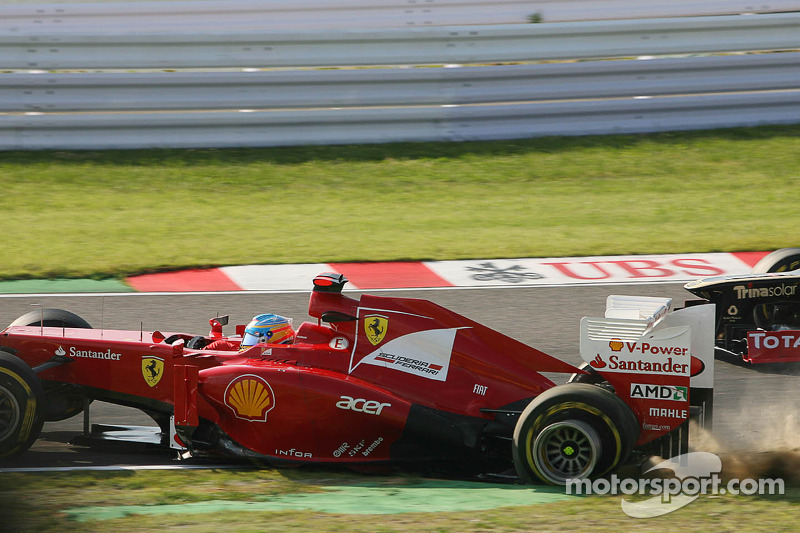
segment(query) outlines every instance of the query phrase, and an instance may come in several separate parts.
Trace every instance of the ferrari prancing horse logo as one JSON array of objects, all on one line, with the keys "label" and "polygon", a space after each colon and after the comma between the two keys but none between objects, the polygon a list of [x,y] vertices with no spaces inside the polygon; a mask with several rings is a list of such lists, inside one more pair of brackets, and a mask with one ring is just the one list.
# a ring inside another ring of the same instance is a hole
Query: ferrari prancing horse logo
[{"label": "ferrari prancing horse logo", "polygon": [[164,366],[164,360],[161,358],[149,356],[142,356],[142,374],[147,384],[151,387],[156,386],[160,381],[163,374]]},{"label": "ferrari prancing horse logo", "polygon": [[366,336],[373,346],[381,343],[386,335],[388,327],[388,318],[381,315],[366,315],[364,319],[364,328]]}]

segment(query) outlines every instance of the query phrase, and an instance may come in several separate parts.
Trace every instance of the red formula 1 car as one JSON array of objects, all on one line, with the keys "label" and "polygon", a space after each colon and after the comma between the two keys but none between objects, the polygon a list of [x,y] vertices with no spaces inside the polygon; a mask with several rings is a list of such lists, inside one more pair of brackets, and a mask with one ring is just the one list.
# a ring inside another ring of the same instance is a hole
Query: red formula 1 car
[{"label": "red formula 1 car", "polygon": [[755,265],[752,274],[709,277],[685,284],[686,289],[702,298],[701,303],[711,302],[716,304],[716,353],[723,357],[755,364],[766,363],[800,363],[800,248],[787,248],[771,252]]},{"label": "red formula 1 car", "polygon": [[[232,336],[223,335],[224,318],[214,318],[209,336],[153,331],[92,330],[80,317],[62,310],[32,311],[0,333],[0,456],[7,460],[28,448],[37,437],[44,421],[63,419],[81,412],[94,399],[140,408],[160,424],[161,444],[184,450],[183,455],[216,454],[294,462],[455,465],[467,471],[499,472],[514,467],[522,480],[562,483],[567,479],[603,475],[625,462],[635,448],[680,451],[685,444],[690,413],[709,422],[713,369],[713,306],[699,306],[671,312],[669,299],[610,297],[606,318],[583,319],[581,349],[586,365],[580,369],[426,300],[365,295],[357,299],[341,294],[347,280],[339,274],[321,274],[315,278],[308,313],[318,321],[300,324],[293,344],[260,344],[238,351],[243,325]],[[556,385],[541,373],[558,373],[571,377],[566,384]],[[228,341],[235,349],[204,349],[214,340]]]}]

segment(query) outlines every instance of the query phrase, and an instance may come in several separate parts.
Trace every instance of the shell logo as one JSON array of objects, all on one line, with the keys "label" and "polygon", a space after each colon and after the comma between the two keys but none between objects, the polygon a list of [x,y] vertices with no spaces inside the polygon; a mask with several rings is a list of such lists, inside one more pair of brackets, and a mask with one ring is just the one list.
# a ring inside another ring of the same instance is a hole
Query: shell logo
[{"label": "shell logo", "polygon": [[621,351],[623,347],[623,342],[619,339],[611,339],[609,342],[609,346],[612,351],[617,352]]},{"label": "shell logo", "polygon": [[242,375],[229,383],[224,396],[224,404],[231,408],[237,418],[253,421],[265,422],[267,418],[267,413],[275,407],[275,395],[269,383],[258,375]]}]

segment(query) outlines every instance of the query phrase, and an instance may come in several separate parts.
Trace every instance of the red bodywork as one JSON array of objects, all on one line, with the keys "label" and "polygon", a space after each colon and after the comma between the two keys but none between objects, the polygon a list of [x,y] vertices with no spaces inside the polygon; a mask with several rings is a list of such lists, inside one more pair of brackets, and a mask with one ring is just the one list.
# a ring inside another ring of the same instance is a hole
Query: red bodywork
[{"label": "red bodywork", "polygon": [[743,356],[744,362],[755,363],[793,363],[800,362],[800,330],[792,330],[764,331],[747,331],[747,352]]},{"label": "red bodywork", "polygon": [[[192,429],[204,424],[218,427],[232,442],[227,451],[282,459],[348,462],[397,460],[393,445],[400,443],[401,456],[448,448],[454,439],[470,446],[477,446],[476,432],[496,418],[492,410],[527,401],[555,385],[539,372],[582,373],[575,367],[426,300],[364,296],[354,299],[337,292],[312,292],[308,314],[334,322],[302,323],[292,345],[257,345],[243,352],[187,349],[183,343],[193,336],[173,333],[26,326],[11,326],[0,335],[0,344],[34,368],[58,357],[65,363],[38,372],[44,382],[62,382],[81,387],[92,398],[128,405],[167,415],[175,413],[175,422],[185,440],[192,440]],[[221,326],[212,319],[212,338],[221,338]],[[426,445],[414,446],[415,437]],[[415,423],[408,423],[413,410]]]},{"label": "red bodywork", "polygon": [[[361,295],[357,300],[340,293],[346,279],[329,273],[316,277],[308,314],[319,321],[300,324],[293,345],[260,344],[243,351],[236,350],[244,326],[237,326],[237,335],[223,336],[221,319],[211,319],[211,332],[203,341],[230,345],[233,350],[189,349],[197,338],[185,333],[107,330],[13,325],[0,333],[0,348],[27,362],[50,391],[136,407],[152,415],[166,435],[170,417],[174,415],[175,441],[195,452],[217,452],[279,460],[326,462],[444,461],[460,457],[483,458],[499,450],[508,456],[517,420],[531,400],[555,385],[542,372],[590,376],[584,371],[426,300]],[[625,344],[600,336],[585,348],[584,360],[592,362],[594,373],[608,380],[638,419],[634,442],[639,446],[667,434],[686,422],[689,407],[688,388],[695,369],[689,369],[689,333],[684,332],[680,346],[671,337],[661,341],[667,351],[655,354],[630,341]],[[628,346],[628,364],[663,364],[669,356],[684,363],[679,372],[654,367],[643,370],[621,368],[616,363]],[[663,390],[684,391],[678,400],[651,397]]]}]

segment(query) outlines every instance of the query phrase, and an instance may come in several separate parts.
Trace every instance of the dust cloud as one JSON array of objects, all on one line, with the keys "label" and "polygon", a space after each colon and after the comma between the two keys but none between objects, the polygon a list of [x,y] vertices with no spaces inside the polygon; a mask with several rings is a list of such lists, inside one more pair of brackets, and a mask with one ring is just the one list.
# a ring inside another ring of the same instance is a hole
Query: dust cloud
[{"label": "dust cloud", "polygon": [[800,410],[794,405],[794,401],[772,402],[768,404],[747,401],[744,397],[738,412],[733,419],[737,424],[738,435],[732,435],[729,429],[722,437],[716,432],[710,432],[694,424],[690,428],[690,448],[694,451],[705,451],[717,454],[722,460],[722,478],[733,479],[782,478],[787,485],[800,486]]}]

